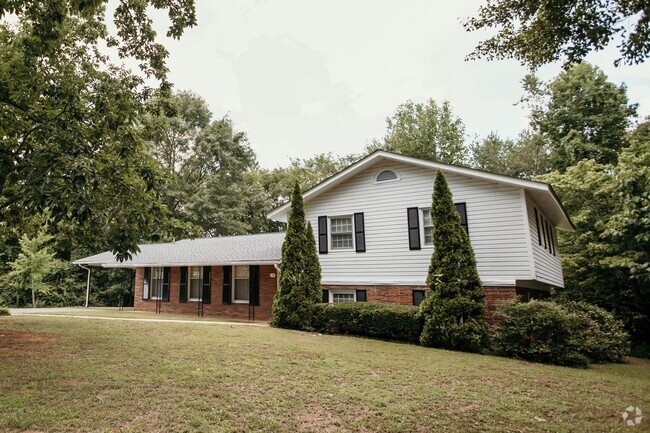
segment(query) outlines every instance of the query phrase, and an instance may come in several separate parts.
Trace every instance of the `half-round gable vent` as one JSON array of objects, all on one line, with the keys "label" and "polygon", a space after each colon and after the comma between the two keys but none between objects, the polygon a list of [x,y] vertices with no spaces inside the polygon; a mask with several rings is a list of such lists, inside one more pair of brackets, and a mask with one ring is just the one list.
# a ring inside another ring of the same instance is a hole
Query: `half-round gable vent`
[{"label": "half-round gable vent", "polygon": [[389,181],[398,179],[398,177],[396,173],[390,170],[384,170],[377,175],[376,181],[379,182]]}]

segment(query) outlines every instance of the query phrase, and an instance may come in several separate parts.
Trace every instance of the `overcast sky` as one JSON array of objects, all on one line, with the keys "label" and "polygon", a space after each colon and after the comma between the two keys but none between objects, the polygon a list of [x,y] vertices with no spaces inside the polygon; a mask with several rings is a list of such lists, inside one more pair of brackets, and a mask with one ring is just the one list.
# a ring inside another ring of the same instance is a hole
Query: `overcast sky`
[{"label": "overcast sky", "polygon": [[[369,139],[383,137],[386,117],[390,116],[398,105],[409,99],[419,102],[431,98],[450,101],[456,114],[465,122],[469,141],[495,131],[506,137],[515,137],[528,123],[523,107],[513,105],[522,95],[520,81],[527,71],[515,61],[463,61],[483,35],[464,32],[461,23],[478,9],[482,1],[392,0],[317,1],[294,0],[197,0],[198,26],[187,31],[180,41],[168,40],[170,77],[177,89],[192,90],[205,98],[216,117],[229,115],[238,129],[246,132],[262,167],[270,168],[288,164],[290,158],[304,158],[322,152],[345,153],[362,151]],[[650,115],[650,62],[640,66],[614,68],[611,64],[617,51],[589,56],[588,60],[602,68],[614,83],[627,83],[630,101],[640,103],[640,114]],[[560,72],[559,65],[551,65],[540,70],[541,77],[548,79]]]}]

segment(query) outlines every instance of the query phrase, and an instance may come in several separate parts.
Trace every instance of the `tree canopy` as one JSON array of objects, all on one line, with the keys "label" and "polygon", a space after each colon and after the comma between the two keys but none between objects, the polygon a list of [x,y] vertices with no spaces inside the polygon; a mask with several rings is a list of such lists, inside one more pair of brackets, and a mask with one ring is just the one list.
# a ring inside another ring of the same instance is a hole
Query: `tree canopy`
[{"label": "tree canopy", "polygon": [[454,114],[450,103],[446,100],[440,104],[430,98],[426,103],[416,103],[412,101],[408,101],[398,106],[394,115],[386,119],[387,131],[382,141],[375,140],[368,145],[366,150],[370,152],[377,149],[381,149],[406,155],[451,164],[464,164],[466,160],[467,150],[464,144],[465,138],[465,127],[461,119]]},{"label": "tree canopy", "polygon": [[467,20],[464,24],[466,31],[478,31],[494,29],[498,32],[479,43],[467,59],[500,59],[513,58],[533,69],[545,64],[560,60],[567,64],[581,62],[589,52],[602,50],[614,40],[618,41],[619,57],[614,60],[614,65],[643,63],[650,54],[650,12],[645,2],[634,0],[558,0],[550,2],[534,0],[493,0],[480,7],[476,16]]}]

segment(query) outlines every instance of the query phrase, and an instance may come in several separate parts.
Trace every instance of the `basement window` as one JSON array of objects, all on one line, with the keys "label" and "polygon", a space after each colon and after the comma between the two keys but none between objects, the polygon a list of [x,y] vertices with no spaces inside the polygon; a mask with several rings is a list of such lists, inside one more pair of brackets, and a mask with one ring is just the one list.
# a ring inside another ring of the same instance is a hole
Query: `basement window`
[{"label": "basement window", "polygon": [[356,291],[330,291],[331,297],[331,303],[350,302],[356,302]]}]

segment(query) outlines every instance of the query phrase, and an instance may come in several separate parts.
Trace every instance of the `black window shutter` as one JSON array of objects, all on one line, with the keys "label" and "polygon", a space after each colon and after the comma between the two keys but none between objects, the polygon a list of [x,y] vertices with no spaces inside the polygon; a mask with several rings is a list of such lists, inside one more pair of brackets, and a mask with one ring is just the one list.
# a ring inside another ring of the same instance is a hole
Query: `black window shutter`
[{"label": "black window shutter", "polygon": [[211,266],[203,266],[203,276],[202,283],[203,281],[202,292],[202,304],[211,304]]},{"label": "black window shutter", "polygon": [[318,216],[318,238],[319,254],[328,254],[328,241],[327,220],[327,216]]},{"label": "black window shutter", "polygon": [[251,265],[249,269],[250,270],[249,277],[250,290],[249,303],[252,306],[259,306],[260,304],[259,300],[260,282],[260,274],[259,265]]},{"label": "black window shutter", "polygon": [[413,290],[412,297],[413,295],[413,305],[418,307],[421,303],[425,296],[425,291],[423,290]]},{"label": "black window shutter", "polygon": [[166,302],[169,302],[170,298],[170,280],[171,268],[169,267],[164,267],[163,277],[162,296],[162,300]]},{"label": "black window shutter", "polygon": [[553,254],[555,257],[556,253],[556,240],[557,240],[555,228],[551,227],[551,243],[553,247]]},{"label": "black window shutter", "polygon": [[322,302],[325,303],[329,303],[329,290],[322,290]]},{"label": "black window shutter", "polygon": [[188,267],[180,267],[180,273],[179,296],[179,303],[183,303],[187,302],[187,295],[188,289],[187,291],[188,273]]},{"label": "black window shutter", "polygon": [[355,244],[356,248],[356,252],[366,252],[365,235],[365,230],[364,213],[355,213],[354,216]]},{"label": "black window shutter", "polygon": [[543,217],[541,217],[541,223],[542,227],[541,228],[544,241],[544,247],[546,250],[547,246],[547,234],[546,232],[544,223],[545,221]]},{"label": "black window shutter", "polygon": [[366,302],[367,300],[366,294],[366,290],[356,290],[356,301],[359,302]]},{"label": "black window shutter", "polygon": [[150,289],[151,273],[151,269],[150,267],[146,267],[145,269],[144,267],[143,288],[143,294],[142,298],[146,300],[146,299],[150,299]]},{"label": "black window shutter", "polygon": [[232,274],[232,266],[223,266],[223,275],[222,298],[222,303],[227,305],[231,303],[231,296]]},{"label": "black window shutter", "polygon": [[419,217],[419,207],[407,208],[408,231],[409,237],[409,250],[421,250],[420,240]]},{"label": "black window shutter", "polygon": [[460,216],[461,221],[461,225],[465,230],[467,234],[468,232],[468,224],[467,220],[466,203],[462,202],[464,203],[455,203],[455,205],[456,209]]}]

